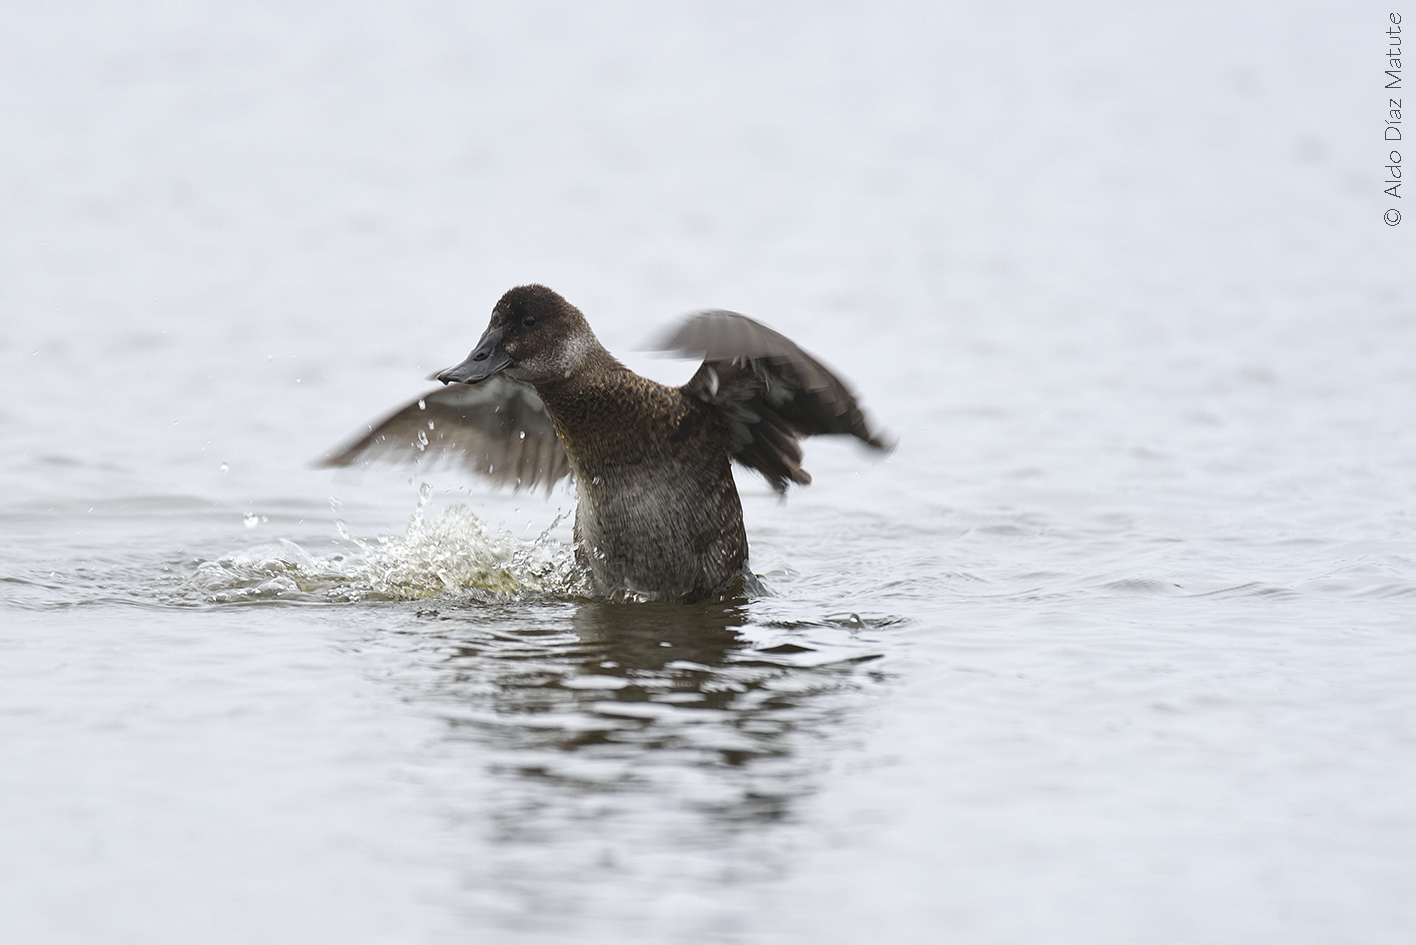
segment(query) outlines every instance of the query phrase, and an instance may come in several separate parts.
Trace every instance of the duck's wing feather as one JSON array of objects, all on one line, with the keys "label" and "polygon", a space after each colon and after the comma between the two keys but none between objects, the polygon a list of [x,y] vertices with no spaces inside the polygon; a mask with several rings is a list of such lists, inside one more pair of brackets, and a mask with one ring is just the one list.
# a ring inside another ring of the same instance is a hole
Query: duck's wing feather
[{"label": "duck's wing feather", "polygon": [[428,392],[370,426],[368,431],[316,463],[324,467],[341,467],[381,460],[404,462],[445,459],[459,460],[465,467],[492,480],[497,485],[527,490],[542,485],[548,490],[570,473],[570,464],[556,436],[542,402],[530,386],[502,377],[493,377],[473,385],[454,384]]},{"label": "duck's wing feather", "polygon": [[789,481],[807,485],[812,477],[801,467],[802,451],[798,440],[811,435],[850,434],[876,449],[889,451],[894,444],[870,428],[850,388],[838,377],[785,336],[741,314],[716,309],[691,315],[655,345],[658,350],[705,357],[702,365],[681,390],[717,408],[730,425],[734,460],[761,473],[778,492],[784,492]]}]

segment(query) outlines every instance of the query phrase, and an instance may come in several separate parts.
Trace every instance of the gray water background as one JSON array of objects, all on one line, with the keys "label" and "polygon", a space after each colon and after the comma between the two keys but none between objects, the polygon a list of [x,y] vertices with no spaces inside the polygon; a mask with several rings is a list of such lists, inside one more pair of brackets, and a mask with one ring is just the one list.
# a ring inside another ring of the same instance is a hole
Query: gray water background
[{"label": "gray water background", "polygon": [[[1382,224],[1385,9],[1373,5],[831,4],[6,4],[0,5],[0,597],[0,940],[25,943],[466,942],[1397,943],[1416,925],[1416,552],[1413,548],[1413,219]],[[787,333],[847,376],[900,448],[883,462],[834,441],[807,444],[813,483],[779,504],[757,479],[741,478],[754,563],[772,593],[746,604],[628,608],[578,602],[556,592],[572,496],[500,496],[447,470],[408,467],[335,475],[307,463],[467,353],[501,291],[527,280],[551,284],[583,309],[606,345],[655,377],[681,380],[692,367],[633,353],[673,315],[709,305],[744,311]],[[458,588],[518,585],[508,599]]]}]

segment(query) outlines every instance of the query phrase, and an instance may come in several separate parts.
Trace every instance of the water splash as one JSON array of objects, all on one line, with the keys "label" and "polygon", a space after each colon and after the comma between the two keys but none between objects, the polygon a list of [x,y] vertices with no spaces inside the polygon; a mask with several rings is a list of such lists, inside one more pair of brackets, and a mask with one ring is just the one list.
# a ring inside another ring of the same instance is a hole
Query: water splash
[{"label": "water splash", "polygon": [[408,600],[442,596],[486,601],[564,599],[588,596],[588,580],[575,563],[573,547],[550,537],[550,532],[564,519],[564,513],[534,540],[524,541],[507,532],[492,533],[486,522],[464,505],[451,506],[429,521],[425,513],[433,490],[425,484],[405,535],[365,539],[354,534],[347,522],[336,520],[339,535],[358,549],[357,553],[317,556],[288,539],[200,563],[186,582],[187,589],[211,604],[280,600],[299,602],[346,602],[364,600]]}]

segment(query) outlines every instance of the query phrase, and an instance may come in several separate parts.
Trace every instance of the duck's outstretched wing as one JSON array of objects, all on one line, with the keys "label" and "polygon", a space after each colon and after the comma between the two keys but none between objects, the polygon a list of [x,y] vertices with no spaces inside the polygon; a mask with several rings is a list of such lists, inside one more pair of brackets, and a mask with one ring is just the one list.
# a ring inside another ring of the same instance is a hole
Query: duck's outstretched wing
[{"label": "duck's outstretched wing", "polygon": [[798,440],[810,435],[851,434],[875,449],[889,451],[894,443],[872,431],[848,386],[787,337],[745,316],[733,312],[717,310],[693,314],[654,345],[657,350],[705,357],[702,366],[681,390],[717,408],[730,425],[734,460],[761,473],[777,492],[784,492],[789,481],[807,485],[812,477],[801,467],[802,451]]},{"label": "duck's outstretched wing", "polygon": [[465,467],[492,480],[497,485],[527,490],[543,484],[548,493],[555,483],[569,474],[570,466],[541,400],[530,386],[502,377],[493,377],[473,385],[453,384],[427,393],[369,427],[369,431],[316,463],[323,467],[340,467],[380,460],[403,462],[443,459],[458,459]]}]

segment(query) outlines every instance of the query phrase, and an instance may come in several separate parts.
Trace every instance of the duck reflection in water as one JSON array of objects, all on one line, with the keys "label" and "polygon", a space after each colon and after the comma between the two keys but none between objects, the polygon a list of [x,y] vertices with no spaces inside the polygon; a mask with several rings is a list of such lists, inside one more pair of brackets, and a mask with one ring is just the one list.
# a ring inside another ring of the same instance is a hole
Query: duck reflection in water
[{"label": "duck reflection in water", "polygon": [[600,816],[641,821],[654,809],[692,815],[702,821],[688,833],[721,837],[723,829],[783,819],[795,799],[808,792],[819,763],[812,752],[871,682],[855,666],[875,656],[858,652],[820,666],[793,663],[818,654],[807,645],[763,645],[764,628],[752,626],[742,602],[692,604],[587,603],[551,614],[503,613],[491,618],[448,614],[439,617],[457,625],[442,633],[436,701],[459,706],[447,715],[453,739],[471,739],[490,752],[490,768],[518,785],[511,810],[496,817],[502,840],[550,839],[592,795],[612,799]]}]

